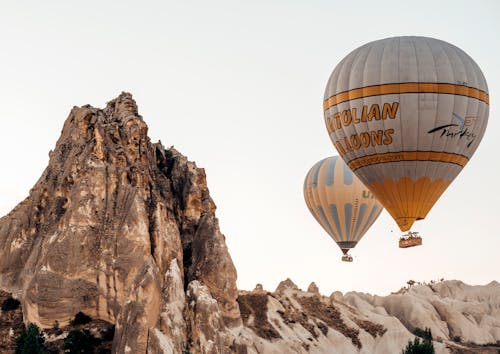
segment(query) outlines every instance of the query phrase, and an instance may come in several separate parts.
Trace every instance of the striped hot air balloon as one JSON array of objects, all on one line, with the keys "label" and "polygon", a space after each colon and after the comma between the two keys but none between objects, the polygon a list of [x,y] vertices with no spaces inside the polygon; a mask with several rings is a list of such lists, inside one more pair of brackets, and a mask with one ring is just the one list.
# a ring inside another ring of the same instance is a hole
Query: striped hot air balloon
[{"label": "striped hot air balloon", "polygon": [[306,176],[303,189],[305,201],[311,213],[323,228],[339,246],[344,254],[343,261],[353,261],[347,253],[349,249],[354,248],[359,241],[378,217],[383,209],[374,196],[353,173],[339,156],[332,156],[324,159],[316,163],[309,171]]},{"label": "striped hot air balloon", "polygon": [[371,42],[353,51],[338,64],[331,75],[325,91],[324,102],[324,117],[329,136],[345,162],[372,192],[395,220],[402,231],[409,231],[414,221],[424,219],[434,204],[467,163],[477,148],[482,138],[488,121],[489,101],[487,83],[478,65],[462,50],[441,40],[423,37],[396,37]]}]

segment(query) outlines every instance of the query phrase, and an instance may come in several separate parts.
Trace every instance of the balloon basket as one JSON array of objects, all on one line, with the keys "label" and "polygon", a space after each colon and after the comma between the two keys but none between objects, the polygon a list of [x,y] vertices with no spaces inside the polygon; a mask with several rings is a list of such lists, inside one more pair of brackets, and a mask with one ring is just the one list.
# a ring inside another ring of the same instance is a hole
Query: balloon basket
[{"label": "balloon basket", "polygon": [[347,262],[352,262],[353,260],[352,256],[351,256],[347,254],[345,255],[343,255],[341,259],[342,261]]},{"label": "balloon basket", "polygon": [[399,240],[399,248],[406,248],[418,246],[422,245],[422,239],[419,235],[418,232],[408,232],[408,233],[402,236]]}]

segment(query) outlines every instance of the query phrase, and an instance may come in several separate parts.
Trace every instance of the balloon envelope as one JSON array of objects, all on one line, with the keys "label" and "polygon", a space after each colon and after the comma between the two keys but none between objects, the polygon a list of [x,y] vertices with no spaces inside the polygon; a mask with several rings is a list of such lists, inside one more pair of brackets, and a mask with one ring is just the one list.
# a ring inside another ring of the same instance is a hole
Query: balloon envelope
[{"label": "balloon envelope", "polygon": [[441,40],[423,37],[396,37],[371,42],[353,51],[339,63],[331,75],[325,91],[324,102],[324,117],[329,136],[345,162],[373,193],[395,220],[403,232],[409,230],[415,220],[423,219],[437,200],[470,159],[482,139],[488,121],[489,101],[487,83],[477,64],[462,50]]},{"label": "balloon envelope", "polygon": [[344,253],[356,245],[380,214],[383,208],[373,195],[352,172],[339,156],[326,158],[316,163],[309,171],[305,179],[303,191],[306,204],[314,217],[325,230],[337,243]]}]

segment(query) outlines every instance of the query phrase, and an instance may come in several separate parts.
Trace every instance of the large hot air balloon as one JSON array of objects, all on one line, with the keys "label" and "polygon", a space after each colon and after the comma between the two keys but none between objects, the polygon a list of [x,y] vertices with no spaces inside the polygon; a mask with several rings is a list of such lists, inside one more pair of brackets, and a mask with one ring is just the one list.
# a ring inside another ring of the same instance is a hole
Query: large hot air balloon
[{"label": "large hot air balloon", "polygon": [[354,248],[359,241],[377,218],[383,209],[373,195],[352,172],[338,155],[320,160],[310,169],[305,179],[303,191],[306,203],[311,213],[328,234],[334,239],[344,254],[341,260],[352,261],[352,257],[347,254],[350,248]]},{"label": "large hot air balloon", "polygon": [[366,44],[353,51],[338,64],[331,75],[325,91],[324,102],[324,117],[330,138],[344,160],[365,185],[369,188],[394,219],[402,231],[408,231],[416,220],[424,219],[431,208],[473,155],[483,136],[488,121],[489,101],[487,83],[478,65],[462,50],[444,41],[423,37],[396,37],[376,41]]}]

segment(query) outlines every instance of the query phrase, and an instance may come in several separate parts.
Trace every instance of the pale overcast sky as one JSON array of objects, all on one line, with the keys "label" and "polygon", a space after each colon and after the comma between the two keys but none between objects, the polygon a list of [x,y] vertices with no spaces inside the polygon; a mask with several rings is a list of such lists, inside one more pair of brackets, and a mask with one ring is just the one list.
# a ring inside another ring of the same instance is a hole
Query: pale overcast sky
[{"label": "pale overcast sky", "polygon": [[[100,107],[124,90],[133,93],[153,141],[160,139],[166,147],[172,145],[207,171],[209,188],[218,208],[217,214],[238,274],[238,288],[251,289],[259,282],[271,291],[288,276],[304,289],[314,280],[323,294],[352,290],[383,294],[398,290],[408,280],[459,279],[471,284],[483,284],[500,279],[500,240],[497,222],[500,218],[500,157],[500,125],[497,117],[500,86],[500,2],[496,1],[258,1],[213,1],[91,1],[1,2],[0,7],[0,122],[0,213],[4,215],[26,196],[48,163],[48,152],[53,148],[72,106],[88,104]],[[323,123],[322,101],[326,82],[335,65],[352,50],[369,41],[399,35],[421,35],[443,39],[465,50],[482,67],[490,89],[490,117],[485,136],[473,158],[423,221],[417,222],[414,228],[424,235],[424,246],[403,250],[396,247],[400,229],[385,211],[353,251],[354,263],[340,263],[341,251],[308,212],[301,193],[304,176],[315,161],[336,154]]]}]

